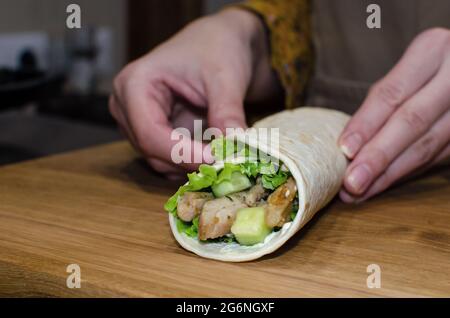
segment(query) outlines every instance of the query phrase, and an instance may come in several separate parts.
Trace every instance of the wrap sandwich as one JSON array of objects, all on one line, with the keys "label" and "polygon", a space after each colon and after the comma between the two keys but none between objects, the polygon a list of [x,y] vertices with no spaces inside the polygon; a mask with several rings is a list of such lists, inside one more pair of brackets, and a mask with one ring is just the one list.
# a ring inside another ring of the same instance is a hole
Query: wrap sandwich
[{"label": "wrap sandwich", "polygon": [[347,165],[347,160],[338,148],[337,140],[349,118],[346,114],[338,111],[313,107],[303,107],[295,110],[287,110],[265,118],[255,123],[254,127],[212,141],[212,150],[216,160],[212,165],[201,165],[198,172],[188,174],[189,181],[181,187],[165,204],[165,208],[169,213],[170,226],[175,238],[182,247],[202,257],[223,261],[234,262],[250,261],[275,251],[298,231],[322,208],[336,195],[340,188]]}]

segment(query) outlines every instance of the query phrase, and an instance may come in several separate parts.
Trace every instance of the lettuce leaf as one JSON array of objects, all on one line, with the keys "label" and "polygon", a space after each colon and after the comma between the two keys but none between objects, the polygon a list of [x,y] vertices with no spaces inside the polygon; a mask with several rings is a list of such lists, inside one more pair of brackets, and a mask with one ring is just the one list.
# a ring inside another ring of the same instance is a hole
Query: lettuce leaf
[{"label": "lettuce leaf", "polygon": [[188,175],[188,179],[189,181],[188,186],[190,191],[196,191],[209,187],[216,181],[217,177],[217,173],[214,167],[205,164],[201,164],[199,168],[199,173],[194,172],[189,174]]},{"label": "lettuce leaf", "polygon": [[285,183],[288,177],[288,173],[280,170],[278,173],[274,174],[264,174],[262,177],[262,183],[263,187],[270,190],[274,190],[284,183]]},{"label": "lettuce leaf", "polygon": [[215,169],[211,166],[205,164],[201,164],[199,168],[199,173],[195,172],[188,174],[188,184],[181,186],[175,194],[165,203],[164,208],[166,211],[175,215],[178,202],[178,198],[182,196],[185,192],[190,191],[197,191],[209,187],[216,181],[217,177],[217,173]]},{"label": "lettuce leaf", "polygon": [[241,173],[245,174],[247,177],[251,177],[256,178],[258,175],[260,170],[258,162],[245,162],[241,164],[240,163],[240,167]]},{"label": "lettuce leaf", "polygon": [[170,213],[174,215],[176,215],[177,210],[178,198],[182,196],[185,192],[189,190],[189,186],[188,185],[184,185],[180,187],[175,194],[171,196],[165,204],[164,207],[165,210]]},{"label": "lettuce leaf", "polygon": [[259,173],[265,175],[272,175],[277,174],[277,170],[278,170],[273,163],[269,162],[268,163],[264,162],[261,162],[260,164]]},{"label": "lettuce leaf", "polygon": [[229,163],[225,163],[223,168],[215,182],[213,183],[218,184],[224,181],[228,181],[231,180],[231,176],[233,172],[237,171],[241,171],[241,169],[239,165],[237,165]]},{"label": "lettuce leaf", "polygon": [[212,153],[216,160],[217,161],[221,161],[235,153],[236,153],[237,149],[236,143],[232,140],[229,140],[222,137],[214,139],[211,143],[211,147]]},{"label": "lettuce leaf", "polygon": [[240,164],[241,172],[249,177],[255,178],[259,175],[262,175],[262,183],[263,187],[270,190],[274,190],[281,185],[286,181],[290,174],[287,172],[283,171],[279,168],[277,169],[273,163],[257,162],[247,162]]},{"label": "lettuce leaf", "polygon": [[199,217],[197,216],[198,217],[194,218],[192,222],[185,222],[180,219],[177,218],[176,224],[177,226],[177,230],[181,233],[185,233],[187,236],[192,237],[197,237],[198,235],[198,231]]}]

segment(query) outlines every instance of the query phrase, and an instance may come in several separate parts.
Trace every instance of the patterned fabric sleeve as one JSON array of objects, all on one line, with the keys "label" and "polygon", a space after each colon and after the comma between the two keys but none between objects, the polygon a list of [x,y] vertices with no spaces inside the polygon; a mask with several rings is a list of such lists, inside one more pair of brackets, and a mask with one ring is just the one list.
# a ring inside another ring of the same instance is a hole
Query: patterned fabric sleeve
[{"label": "patterned fabric sleeve", "polygon": [[306,83],[312,71],[312,58],[310,22],[310,5],[309,0],[250,0],[237,5],[259,15],[263,20],[269,32],[270,42],[271,62],[274,69],[279,77],[285,92],[285,102],[287,108],[292,108],[300,106],[303,100]]}]

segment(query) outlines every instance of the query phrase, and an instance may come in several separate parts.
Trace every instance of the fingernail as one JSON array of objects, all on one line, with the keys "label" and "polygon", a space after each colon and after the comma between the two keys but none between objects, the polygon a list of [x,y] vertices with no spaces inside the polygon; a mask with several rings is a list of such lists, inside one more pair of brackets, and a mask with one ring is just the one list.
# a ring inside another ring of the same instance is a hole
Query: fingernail
[{"label": "fingernail", "polygon": [[225,128],[243,128],[243,126],[239,121],[231,120],[227,120],[229,121],[225,121]]},{"label": "fingernail", "polygon": [[357,133],[353,133],[344,138],[344,139],[340,146],[340,147],[342,151],[348,158],[352,159],[356,154],[358,152],[362,145],[362,140],[361,136]]},{"label": "fingernail", "polygon": [[360,164],[354,168],[353,169],[350,173],[347,178],[347,182],[350,186],[352,189],[354,193],[359,194],[363,193],[366,189],[370,182],[372,177],[372,174],[368,165],[364,164]]}]

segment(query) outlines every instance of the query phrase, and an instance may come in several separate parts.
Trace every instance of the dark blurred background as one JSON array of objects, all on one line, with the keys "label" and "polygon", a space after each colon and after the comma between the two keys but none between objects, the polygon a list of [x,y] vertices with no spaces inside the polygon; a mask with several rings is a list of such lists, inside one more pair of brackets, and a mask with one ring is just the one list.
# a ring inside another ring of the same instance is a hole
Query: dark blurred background
[{"label": "dark blurred background", "polygon": [[75,1],[57,0],[0,0],[0,165],[16,162],[121,139],[114,122],[108,113],[107,102],[113,77],[125,64],[146,52],[172,35],[190,21],[200,16],[214,12],[225,5],[237,1],[229,0],[81,0],[74,2],[81,6],[82,29],[67,29],[66,24],[66,7]]}]

